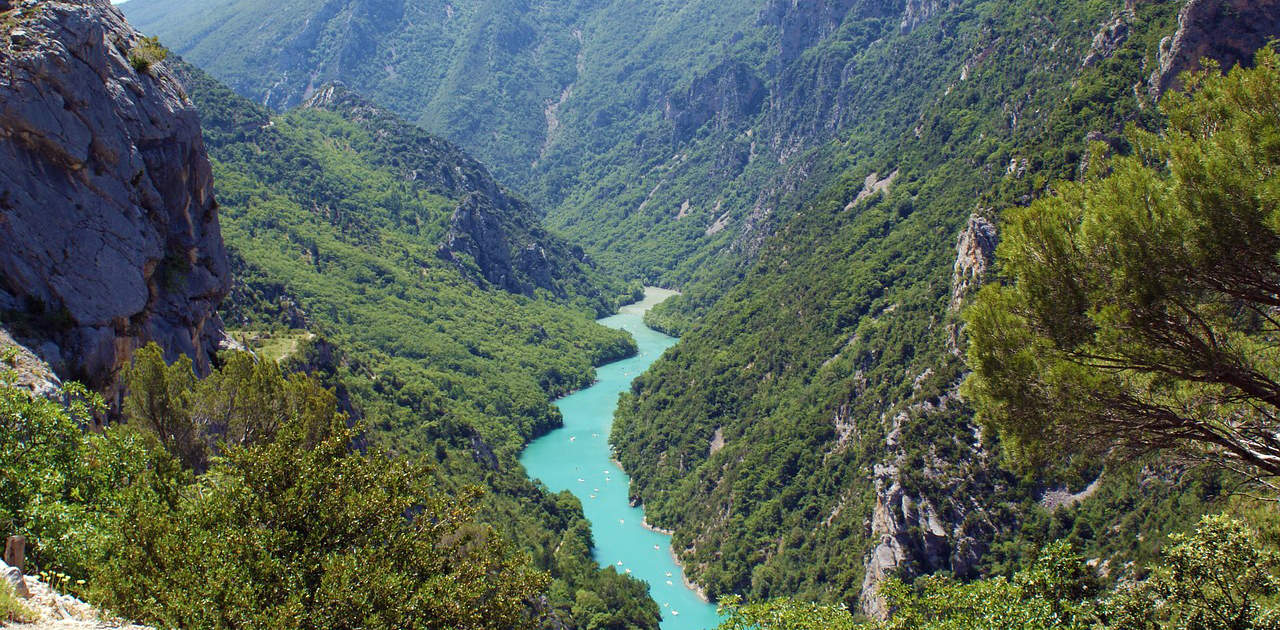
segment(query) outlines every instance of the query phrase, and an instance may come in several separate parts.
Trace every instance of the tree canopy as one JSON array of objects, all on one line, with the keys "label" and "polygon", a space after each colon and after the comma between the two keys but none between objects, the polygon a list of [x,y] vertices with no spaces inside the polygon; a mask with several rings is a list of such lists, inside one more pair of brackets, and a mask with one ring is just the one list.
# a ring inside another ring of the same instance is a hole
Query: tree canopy
[{"label": "tree canopy", "polygon": [[424,460],[360,451],[360,425],[348,426],[332,392],[304,374],[285,375],[275,364],[244,353],[223,355],[223,364],[205,379],[196,379],[186,359],[168,365],[155,344],[138,351],[127,375],[129,394],[125,407],[126,423],[93,434],[80,428],[102,404],[99,397],[73,384],[64,389],[65,406],[13,386],[11,373],[0,356],[0,524],[6,533],[23,533],[31,544],[30,569],[59,572],[60,587],[121,615],[161,627],[209,628],[465,628],[530,627],[543,614],[536,606],[550,579],[491,527],[477,520],[479,489],[445,488]]},{"label": "tree canopy", "polygon": [[1280,59],[1272,49],[1262,50],[1253,69],[1234,69],[1224,76],[1215,65],[1184,78],[1186,92],[1167,94],[1161,105],[1168,122],[1161,135],[1129,128],[1132,155],[1093,159],[1093,173],[1080,182],[1059,184],[1054,195],[1007,213],[997,257],[1004,283],[986,286],[966,316],[971,337],[967,391],[983,421],[998,428],[1017,453],[1033,461],[1066,444],[1099,449],[1121,446],[1132,452],[1166,449],[1222,464],[1262,478],[1280,475],[1280,321],[1280,175]]}]

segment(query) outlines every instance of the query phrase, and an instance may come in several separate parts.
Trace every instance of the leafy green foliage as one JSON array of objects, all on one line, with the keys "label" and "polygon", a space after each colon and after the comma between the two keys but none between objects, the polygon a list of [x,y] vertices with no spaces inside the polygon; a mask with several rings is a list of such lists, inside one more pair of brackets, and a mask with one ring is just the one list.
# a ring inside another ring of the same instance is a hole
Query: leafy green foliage
[{"label": "leafy green foliage", "polygon": [[1258,533],[1239,520],[1225,515],[1205,516],[1193,532],[1173,534],[1158,566],[1152,567],[1149,579],[1128,582],[1111,591],[1099,591],[1090,570],[1066,541],[1054,542],[1041,551],[1031,565],[1008,578],[1000,576],[967,583],[943,576],[927,576],[909,584],[894,578],[882,586],[893,614],[884,622],[859,622],[841,607],[804,604],[784,599],[742,607],[734,598],[727,603],[731,618],[720,630],[998,630],[1003,629],[1186,630],[1216,628],[1235,630],[1260,630],[1276,627],[1277,561],[1274,547],[1264,547]]},{"label": "leafy green foliage", "polygon": [[728,615],[728,619],[720,625],[719,630],[853,630],[860,627],[845,607],[800,603],[787,599],[778,599],[763,603],[743,605],[738,597],[730,597],[721,602],[721,612]]},{"label": "leafy green foliage", "polygon": [[93,416],[104,408],[101,398],[77,384],[68,384],[61,393],[65,404],[33,395],[27,390],[16,386],[11,365],[0,367],[0,535],[24,534],[29,542],[27,571],[34,574],[53,566],[81,578],[99,555],[106,508],[118,502],[120,490],[145,468],[144,446],[137,440],[116,430],[87,436],[81,428],[93,422]]},{"label": "leafy green foliage", "polygon": [[1280,609],[1275,607],[1276,596],[1280,594],[1280,560],[1275,547],[1264,544],[1257,533],[1242,521],[1223,515],[1204,517],[1193,532],[1175,534],[1170,537],[1171,546],[1164,552],[1164,562],[1146,582],[1121,589],[1109,603],[1108,617],[1112,619],[1111,628],[1142,630],[1154,627],[1173,630],[1194,630],[1212,628],[1228,630],[1260,630],[1280,627]]},{"label": "leafy green foliage", "polygon": [[[1020,526],[998,531],[983,561],[991,575],[1011,574],[1042,548],[1057,540],[1065,540],[1086,556],[1107,567],[1146,566],[1157,560],[1170,535],[1191,528],[1203,514],[1232,507],[1227,496],[1240,481],[1235,475],[1211,468],[1172,466],[1156,455],[1131,462],[1112,460],[1099,472],[1085,467],[1083,477],[1073,480],[1070,474],[1060,473],[1056,476],[1066,488],[1089,495],[1077,504],[1046,511],[1029,500],[1018,507]],[[1088,458],[1078,457],[1073,462],[1088,463]],[[1265,520],[1259,516],[1251,521],[1259,524]],[[1114,581],[1116,575],[1113,570],[1108,581]],[[1026,472],[1025,477],[1033,477],[1036,473]]]},{"label": "leafy green foliage", "polygon": [[[128,381],[131,398],[146,400],[152,392],[193,405],[177,414],[194,420],[191,435],[218,437],[221,454],[194,484],[175,486],[174,476],[151,474],[133,487],[105,537],[106,557],[91,569],[92,593],[108,607],[130,617],[176,627],[349,627],[354,620],[370,628],[430,627],[491,628],[527,623],[526,602],[544,587],[546,577],[533,571],[492,529],[475,522],[474,494],[445,495],[435,486],[430,469],[414,460],[354,451],[359,429],[349,428],[337,412],[333,394],[302,375],[283,376],[276,366],[241,355],[228,356],[225,367],[198,383],[187,377],[189,365],[166,371],[158,347],[138,355]],[[167,446],[175,436],[157,432],[151,418],[130,417]],[[146,412],[149,408],[131,403],[127,410]]]},{"label": "leafy green foliage", "polygon": [[1008,286],[988,286],[967,316],[972,337],[968,358],[975,372],[966,384],[983,420],[999,428],[1016,451],[1033,459],[1068,442],[1104,450],[1119,443],[1136,451],[1167,449],[1265,476],[1280,475],[1280,448],[1274,444],[1277,328],[1271,314],[1280,285],[1280,234],[1275,208],[1280,120],[1276,114],[1280,61],[1272,50],[1263,50],[1253,70],[1236,69],[1223,77],[1215,67],[1187,79],[1188,94],[1170,94],[1163,105],[1170,123],[1162,136],[1131,129],[1128,135],[1135,155],[1108,160],[1105,176],[1058,186],[1054,195],[1008,215],[998,256]]},{"label": "leafy green foliage", "polygon": [[[445,491],[422,461],[357,451],[359,427],[349,427],[337,411],[334,394],[303,375],[284,376],[274,364],[263,364],[244,354],[224,357],[224,367],[202,381],[192,378],[188,362],[166,366],[158,346],[141,349],[129,374],[128,424],[93,435],[79,427],[102,402],[75,385],[66,389],[67,407],[4,383],[0,391],[0,479],[4,484],[5,533],[23,533],[32,544],[28,572],[56,575],[59,590],[73,591],[130,618],[173,627],[350,627],[354,620],[370,628],[448,627],[465,628],[519,627],[534,621],[529,605],[549,580],[491,528],[476,522],[476,490]],[[201,451],[217,455],[196,461],[209,465],[203,475],[182,466],[183,454]]]},{"label": "leafy green foliage", "polygon": [[1101,628],[1111,630],[1185,630],[1215,628],[1253,630],[1276,627],[1278,611],[1274,608],[1277,563],[1274,548],[1262,547],[1257,533],[1240,520],[1223,515],[1205,516],[1193,532],[1173,534],[1159,564],[1151,568],[1151,577],[1143,581],[1126,583],[1114,591],[1099,593],[1090,581],[1090,573],[1065,542],[1049,545],[1030,568],[1007,580],[1001,577],[964,584],[940,577],[923,578],[910,587],[898,582],[888,584],[889,599],[897,608],[887,628],[942,629],[985,628]]},{"label": "leafy green foliage", "polygon": [[1054,543],[1044,550],[1031,567],[1014,575],[1011,580],[1000,576],[966,585],[944,577],[926,577],[909,586],[895,580],[882,587],[894,612],[886,627],[896,629],[934,630],[970,628],[987,628],[991,630],[1016,630],[1084,629],[1092,627],[1091,607],[1086,603],[1094,591],[1086,568],[1068,543]]},{"label": "leafy green foliage", "polygon": [[166,366],[162,350],[153,343],[137,351],[125,377],[128,387],[124,410],[130,420],[154,435],[165,449],[179,458],[185,467],[202,473],[223,448],[273,440],[285,424],[314,440],[342,419],[336,416],[337,398],[316,381],[298,372],[285,377],[275,361],[258,360],[248,353],[233,353],[225,357],[219,369],[208,377],[197,381],[190,359],[184,355]]},{"label": "leafy green foliage", "polygon": [[40,618],[15,594],[11,585],[6,581],[0,581],[0,621],[7,623],[33,623]]}]

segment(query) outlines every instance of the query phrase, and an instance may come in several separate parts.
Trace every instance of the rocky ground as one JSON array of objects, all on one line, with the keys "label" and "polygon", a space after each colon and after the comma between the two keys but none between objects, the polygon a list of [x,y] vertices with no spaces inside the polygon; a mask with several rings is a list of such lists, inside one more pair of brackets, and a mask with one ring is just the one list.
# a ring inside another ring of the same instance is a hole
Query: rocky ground
[{"label": "rocky ground", "polygon": [[[113,618],[100,612],[91,605],[72,596],[58,593],[46,583],[34,576],[24,576],[22,579],[30,595],[24,602],[37,620],[33,622],[6,624],[5,628],[28,630],[85,630],[94,629],[152,630],[148,628]],[[15,569],[0,563],[6,574]]]}]

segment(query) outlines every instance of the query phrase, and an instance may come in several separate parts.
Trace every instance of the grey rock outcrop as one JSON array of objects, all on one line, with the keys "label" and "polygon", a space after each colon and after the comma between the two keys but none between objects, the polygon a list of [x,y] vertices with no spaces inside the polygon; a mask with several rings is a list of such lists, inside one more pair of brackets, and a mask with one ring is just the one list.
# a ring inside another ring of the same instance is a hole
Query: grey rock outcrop
[{"label": "grey rock outcrop", "polygon": [[1127,5],[1125,9],[1113,16],[1111,20],[1103,24],[1095,35],[1088,53],[1081,62],[1081,66],[1093,66],[1113,56],[1127,40],[1131,32],[1131,24],[1136,18],[1134,6],[1131,1]]},{"label": "grey rock outcrop", "polygon": [[191,355],[200,371],[206,371],[222,327],[214,310],[229,288],[229,272],[198,117],[179,83],[161,63],[131,63],[130,56],[142,39],[107,0],[22,2],[8,32],[0,33],[0,239],[0,302],[6,305],[5,317],[21,323],[14,330],[46,357],[60,376],[80,380],[101,391],[114,394],[118,373],[139,346],[156,341],[172,356]]},{"label": "grey rock outcrop", "polygon": [[1152,74],[1149,81],[1150,94],[1154,99],[1170,88],[1176,88],[1178,76],[1184,71],[1197,69],[1202,59],[1208,58],[1218,61],[1225,70],[1237,64],[1250,65],[1256,51],[1272,40],[1280,36],[1280,0],[1189,0],[1179,14],[1178,29],[1172,36],[1162,41],[1159,67]]},{"label": "grey rock outcrop", "polygon": [[23,574],[19,569],[0,562],[0,576],[4,581],[8,583],[14,594],[21,598],[26,599],[31,597],[31,593],[25,581]]},{"label": "grey rock outcrop", "polygon": [[899,27],[901,32],[908,33],[941,12],[954,8],[958,4],[953,0],[908,0],[903,10],[903,16]]},{"label": "grey rock outcrop", "polygon": [[780,30],[780,58],[784,62],[794,59],[815,42],[834,31],[842,22],[847,14],[859,4],[874,4],[857,0],[771,0],[760,12],[758,19],[759,25],[772,25]]},{"label": "grey rock outcrop", "polygon": [[511,292],[521,292],[523,288],[516,275],[512,260],[511,249],[496,211],[487,197],[477,194],[469,194],[454,211],[449,222],[449,229],[439,249],[439,255],[446,260],[457,261],[460,254],[469,256],[485,279],[490,283]]},{"label": "grey rock outcrop", "polygon": [[957,256],[953,267],[952,294],[950,310],[955,311],[960,308],[965,297],[980,285],[993,258],[998,244],[997,226],[975,212],[969,218],[965,229],[961,231],[957,239]]},{"label": "grey rock outcrop", "polygon": [[738,62],[727,62],[721,64],[693,82],[688,88],[667,97],[664,108],[664,116],[674,123],[677,143],[687,141],[706,123],[713,121],[717,129],[722,130],[747,122],[759,112],[768,94],[763,81],[745,64]]},{"label": "grey rock outcrop", "polygon": [[[859,608],[872,619],[886,619],[890,611],[879,587],[891,576],[907,578],[946,571],[960,578],[974,578],[981,558],[988,551],[994,533],[1015,525],[999,516],[999,505],[1010,500],[1011,479],[997,465],[997,455],[983,446],[980,428],[969,426],[970,434],[956,433],[946,448],[934,443],[913,472],[902,443],[903,436],[911,436],[923,424],[933,424],[959,402],[956,383],[939,399],[914,403],[887,421],[885,443],[890,456],[873,467],[875,503],[867,523],[873,546],[866,558]],[[918,380],[931,376],[927,371]]]},{"label": "grey rock outcrop", "polygon": [[[0,371],[13,371],[15,379],[12,384],[29,391],[38,396],[52,396],[63,385],[48,363],[29,348],[18,342],[5,329],[0,328],[0,361]],[[45,354],[57,356],[58,350],[55,346],[45,349]]]},{"label": "grey rock outcrop", "polygon": [[[988,269],[993,262],[999,237],[996,226],[975,211],[969,218],[966,226],[957,237],[956,259],[953,266],[952,293],[948,308],[949,313],[958,314],[964,306],[966,299],[982,286]],[[960,357],[964,352],[964,326],[960,321],[956,320],[948,324],[947,349],[953,356]]]}]

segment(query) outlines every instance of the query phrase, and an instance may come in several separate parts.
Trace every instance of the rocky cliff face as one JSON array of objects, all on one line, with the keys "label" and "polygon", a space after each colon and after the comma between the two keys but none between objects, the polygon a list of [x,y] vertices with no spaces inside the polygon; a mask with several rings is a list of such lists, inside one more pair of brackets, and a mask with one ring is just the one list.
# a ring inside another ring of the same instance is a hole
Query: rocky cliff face
[{"label": "rocky cliff face", "polygon": [[886,446],[895,456],[890,462],[874,465],[875,502],[869,520],[873,546],[866,558],[859,607],[863,613],[875,619],[886,619],[891,611],[880,591],[881,586],[890,576],[911,577],[945,571],[962,578],[974,578],[977,564],[988,550],[993,533],[1012,524],[993,507],[992,497],[1007,497],[1010,483],[1007,475],[998,468],[995,455],[984,447],[975,427],[972,441],[957,440],[943,448],[931,449],[922,469],[915,472],[926,480],[929,492],[911,486],[901,440],[915,427],[930,423],[959,401],[953,389],[935,402],[916,403],[889,421]]},{"label": "rocky cliff face", "polygon": [[453,262],[468,277],[513,293],[531,295],[539,288],[562,297],[570,294],[569,281],[587,272],[590,266],[581,249],[570,245],[542,228],[538,211],[498,183],[484,166],[453,144],[407,124],[389,112],[373,105],[340,84],[329,84],[318,89],[302,107],[332,112],[375,133],[381,140],[400,142],[383,153],[405,181],[458,202],[451,214],[437,253],[440,258]]},{"label": "rocky cliff face", "polygon": [[780,56],[783,63],[793,60],[814,43],[834,31],[856,5],[889,4],[884,2],[853,0],[826,0],[815,2],[804,0],[772,0],[761,12],[758,21],[760,25],[769,25],[780,29]]},{"label": "rocky cliff face", "polygon": [[469,194],[450,216],[449,229],[439,251],[440,257],[465,265],[458,257],[461,253],[469,256],[485,279],[490,283],[510,292],[521,292],[523,288],[517,277],[513,263],[510,245],[500,220],[489,199],[477,194]]},{"label": "rocky cliff face", "polygon": [[998,239],[996,226],[992,222],[976,213],[969,217],[967,225],[957,238],[957,256],[953,269],[951,311],[958,311],[967,295],[974,289],[981,285],[989,265],[994,257]]},{"label": "rocky cliff face", "polygon": [[1181,72],[1198,68],[1201,60],[1207,58],[1216,60],[1226,69],[1238,64],[1250,65],[1256,51],[1280,33],[1280,0],[1189,0],[1180,13],[1178,31],[1162,42],[1159,68],[1154,71],[1150,80],[1150,89],[1153,97],[1176,85],[1177,77]]},{"label": "rocky cliff face", "polygon": [[758,113],[767,96],[767,91],[763,82],[747,65],[740,62],[724,62],[693,82],[688,89],[668,96],[664,104],[664,116],[674,124],[677,142],[684,142],[692,138],[695,132],[708,122],[714,121],[718,130],[725,130],[735,126],[742,126]]},{"label": "rocky cliff face", "polygon": [[142,40],[107,0],[25,1],[0,19],[0,196],[0,309],[8,326],[32,345],[60,374],[109,393],[135,348],[155,340],[172,356],[188,354],[204,372],[222,329],[214,310],[229,288],[229,275],[198,117],[179,84],[161,63],[130,62]]},{"label": "rocky cliff face", "polygon": [[[992,533],[1008,524],[995,522],[987,499],[1007,490],[1007,479],[982,441],[980,428],[973,427],[972,439],[955,439],[946,449],[931,449],[922,474],[933,491],[927,494],[908,489],[902,437],[909,427],[929,423],[961,402],[954,382],[940,398],[914,403],[887,422],[885,445],[894,458],[874,466],[875,503],[870,520],[873,548],[867,557],[859,604],[862,611],[872,618],[886,619],[890,611],[879,589],[889,576],[918,575],[947,570],[960,577],[973,577],[975,567],[987,550]],[[958,313],[972,293],[983,284],[998,243],[997,227],[975,211],[958,236],[948,312]],[[957,357],[962,353],[961,326],[955,322],[949,326],[948,350]],[[928,370],[914,379],[916,388],[934,375]]]}]

